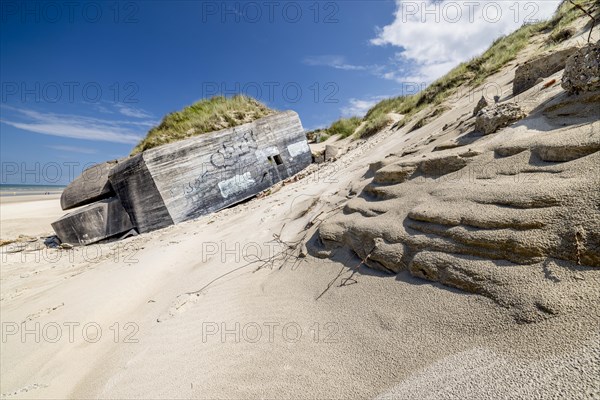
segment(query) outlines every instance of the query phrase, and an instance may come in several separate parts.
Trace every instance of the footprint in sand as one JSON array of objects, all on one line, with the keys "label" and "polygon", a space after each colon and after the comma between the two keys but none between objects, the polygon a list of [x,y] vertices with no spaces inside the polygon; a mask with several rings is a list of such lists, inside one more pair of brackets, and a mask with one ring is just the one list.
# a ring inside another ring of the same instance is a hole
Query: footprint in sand
[{"label": "footprint in sand", "polygon": [[169,309],[164,313],[157,318],[157,322],[162,322],[166,320],[170,319],[182,313],[195,303],[200,299],[200,294],[190,293],[186,293],[178,296]]},{"label": "footprint in sand", "polygon": [[25,323],[39,317],[43,314],[49,314],[59,308],[63,306],[64,306],[64,302],[56,306],[43,309],[35,313],[28,315],[22,323]]},{"label": "footprint in sand", "polygon": [[48,387],[48,385],[35,383],[16,390],[15,390],[11,392],[0,394],[0,398],[4,399],[34,390]]}]

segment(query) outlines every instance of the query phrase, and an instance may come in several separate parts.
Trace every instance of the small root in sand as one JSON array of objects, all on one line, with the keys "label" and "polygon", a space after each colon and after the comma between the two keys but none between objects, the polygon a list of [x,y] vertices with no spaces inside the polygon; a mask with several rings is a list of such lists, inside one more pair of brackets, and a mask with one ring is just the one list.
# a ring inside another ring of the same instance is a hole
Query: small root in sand
[{"label": "small root in sand", "polygon": [[330,210],[321,212],[308,223],[303,230],[303,234],[299,240],[291,242],[282,241],[281,236],[286,223],[283,224],[278,234],[273,234],[274,241],[282,245],[284,249],[270,257],[263,259],[255,255],[256,259],[223,274],[215,278],[199,289],[195,291],[184,293],[188,295],[198,295],[217,281],[233,273],[251,266],[258,264],[258,267],[252,272],[256,272],[268,266],[272,270],[278,263],[280,269],[289,262],[291,258],[295,258],[292,269],[295,269],[300,263],[304,261],[304,257],[302,254],[302,247],[311,231],[310,228],[318,228],[320,224],[324,221],[324,218],[321,219],[317,218],[324,214],[325,216],[341,209],[343,204]]},{"label": "small root in sand", "polygon": [[[358,283],[357,279],[353,279],[354,275],[358,273],[361,265],[366,264],[366,261],[370,258],[371,254],[375,249],[375,246],[355,267],[351,269],[351,274],[349,277],[341,279],[339,287],[347,286]],[[342,274],[346,271],[346,267],[342,267],[336,276],[331,280],[327,286],[315,300],[319,300],[333,285]]]}]

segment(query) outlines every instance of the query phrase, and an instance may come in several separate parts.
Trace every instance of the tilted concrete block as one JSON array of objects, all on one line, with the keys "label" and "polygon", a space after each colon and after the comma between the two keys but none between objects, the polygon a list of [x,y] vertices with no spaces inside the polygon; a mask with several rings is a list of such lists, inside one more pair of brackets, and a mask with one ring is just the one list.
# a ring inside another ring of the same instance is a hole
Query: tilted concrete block
[{"label": "tilted concrete block", "polygon": [[67,210],[97,201],[106,198],[113,197],[115,194],[108,180],[110,170],[117,164],[119,160],[112,160],[103,163],[97,164],[88,168],[80,175],[71,182],[63,191],[60,199],[62,209]]},{"label": "tilted concrete block", "polygon": [[108,199],[104,199],[81,208],[63,216],[58,220],[52,223],[52,227],[62,242],[74,245],[85,245],[94,243],[117,235],[125,232],[131,230],[133,226],[129,217],[118,198],[113,197]]},{"label": "tilted concrete block", "polygon": [[233,128],[194,137],[148,150],[118,164],[110,171],[109,180],[122,205],[131,217],[133,225],[141,232],[146,232],[214,212],[253,196],[276,183],[297,173],[311,163],[311,153],[298,115],[292,111],[285,111]]}]

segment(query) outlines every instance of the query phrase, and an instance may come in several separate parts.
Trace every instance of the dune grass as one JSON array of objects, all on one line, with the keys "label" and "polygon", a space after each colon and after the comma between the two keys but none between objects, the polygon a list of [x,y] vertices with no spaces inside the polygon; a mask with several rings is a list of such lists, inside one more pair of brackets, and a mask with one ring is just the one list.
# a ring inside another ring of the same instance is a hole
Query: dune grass
[{"label": "dune grass", "polygon": [[237,126],[272,114],[276,112],[255,99],[242,95],[238,95],[231,97],[217,96],[199,101],[179,111],[171,113],[165,116],[159,125],[151,129],[146,136],[133,150],[131,154],[136,154],[154,147],[184,139],[194,136]]},{"label": "dune grass", "polygon": [[314,137],[318,142],[322,142],[326,140],[331,136],[338,135],[342,138],[346,138],[353,135],[358,127],[361,123],[362,119],[358,117],[352,117],[348,118],[341,118],[337,120],[333,123],[327,128],[314,130],[306,133],[308,138]]},{"label": "dune grass", "polygon": [[[552,29],[551,35],[556,35],[567,28],[577,19],[583,16],[582,12],[571,4],[569,1],[563,0],[553,19],[549,21]],[[597,0],[574,0],[574,2],[593,14],[597,20],[600,15],[600,9]]]},{"label": "dune grass", "polygon": [[328,136],[339,135],[343,138],[353,135],[357,127],[361,124],[362,120],[357,117],[352,117],[348,118],[342,118],[334,122],[327,130]]},{"label": "dune grass", "polygon": [[509,35],[496,40],[487,51],[480,56],[459,65],[442,77],[435,81],[422,91],[414,95],[402,96],[383,100],[370,109],[365,117],[365,121],[378,120],[383,115],[393,112],[401,114],[408,119],[429,105],[437,105],[454,93],[457,88],[465,84],[475,87],[480,84],[487,78],[497,72],[505,65],[516,58],[517,54],[527,45],[532,35],[541,31],[543,28],[543,24],[526,25]]},{"label": "dune grass", "polygon": [[366,138],[371,136],[377,133],[385,128],[386,126],[392,122],[391,118],[387,114],[383,115],[383,114],[374,118],[367,120],[363,126],[359,130],[356,135],[360,138]]},{"label": "dune grass", "polygon": [[[435,81],[422,91],[416,94],[385,99],[378,103],[368,111],[363,120],[366,122],[364,132],[370,134],[379,127],[386,126],[383,122],[386,115],[392,112],[404,115],[403,125],[417,113],[429,105],[438,105],[444,100],[456,92],[459,87],[465,85],[476,87],[507,64],[515,59],[519,53],[528,45],[532,37],[543,32],[558,36],[574,21],[583,14],[567,1],[563,1],[551,20],[530,24],[526,24],[511,34],[498,38],[482,55],[460,64],[442,77]],[[578,2],[582,7],[590,9],[594,7],[594,0],[584,0]],[[599,12],[596,8],[594,12]]]}]

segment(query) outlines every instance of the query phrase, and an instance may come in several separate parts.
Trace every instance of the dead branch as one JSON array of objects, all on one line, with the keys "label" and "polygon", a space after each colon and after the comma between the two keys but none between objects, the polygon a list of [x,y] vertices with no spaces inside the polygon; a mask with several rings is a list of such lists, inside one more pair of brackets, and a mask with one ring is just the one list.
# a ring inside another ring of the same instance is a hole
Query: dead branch
[{"label": "dead branch", "polygon": [[185,292],[189,295],[198,295],[214,283],[219,280],[235,272],[254,265],[261,264],[252,272],[256,272],[267,267],[274,269],[275,265],[279,264],[279,270],[288,263],[290,259],[295,258],[292,268],[303,260],[300,256],[300,252],[301,246],[305,241],[309,233],[309,229],[316,225],[317,228],[325,219],[316,219],[323,214],[327,215],[340,209],[343,205],[340,205],[326,212],[321,212],[309,222],[304,229],[304,233],[300,239],[296,241],[290,242],[283,241],[281,238],[286,223],[283,224],[279,232],[273,235],[274,240],[283,246],[283,250],[265,259],[260,258],[256,256],[255,260],[251,261],[246,264],[229,271],[213,279],[197,291]]},{"label": "dead branch", "polygon": [[589,33],[587,42],[590,43],[592,33],[593,29],[597,24],[597,20],[596,19],[590,11],[585,9],[580,5],[574,2],[574,0],[566,0],[570,3],[576,8],[581,11],[589,17],[592,21],[592,25]]}]

